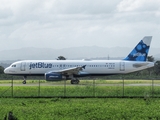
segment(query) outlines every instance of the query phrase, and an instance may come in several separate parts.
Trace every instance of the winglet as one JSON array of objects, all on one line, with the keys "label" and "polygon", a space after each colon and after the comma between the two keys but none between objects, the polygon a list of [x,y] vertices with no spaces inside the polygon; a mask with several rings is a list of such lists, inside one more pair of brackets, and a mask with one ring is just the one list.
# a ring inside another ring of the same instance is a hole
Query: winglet
[{"label": "winglet", "polygon": [[150,46],[151,40],[152,40],[152,36],[145,36],[137,45],[130,53],[124,60],[133,61],[146,61],[148,54]]}]

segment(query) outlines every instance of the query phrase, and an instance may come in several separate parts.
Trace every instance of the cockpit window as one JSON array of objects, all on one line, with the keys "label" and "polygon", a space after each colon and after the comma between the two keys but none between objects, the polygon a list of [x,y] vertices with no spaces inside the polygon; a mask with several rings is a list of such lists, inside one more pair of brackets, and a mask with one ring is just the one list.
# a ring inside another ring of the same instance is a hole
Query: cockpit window
[{"label": "cockpit window", "polygon": [[16,65],[12,65],[11,67],[16,67]]}]

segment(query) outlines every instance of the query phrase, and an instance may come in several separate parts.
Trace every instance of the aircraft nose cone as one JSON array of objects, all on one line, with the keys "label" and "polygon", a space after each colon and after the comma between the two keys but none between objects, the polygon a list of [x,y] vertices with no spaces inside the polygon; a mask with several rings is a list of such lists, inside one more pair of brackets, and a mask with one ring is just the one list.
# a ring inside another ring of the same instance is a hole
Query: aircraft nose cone
[{"label": "aircraft nose cone", "polygon": [[4,70],[5,75],[6,74],[8,73],[8,69],[6,67]]}]

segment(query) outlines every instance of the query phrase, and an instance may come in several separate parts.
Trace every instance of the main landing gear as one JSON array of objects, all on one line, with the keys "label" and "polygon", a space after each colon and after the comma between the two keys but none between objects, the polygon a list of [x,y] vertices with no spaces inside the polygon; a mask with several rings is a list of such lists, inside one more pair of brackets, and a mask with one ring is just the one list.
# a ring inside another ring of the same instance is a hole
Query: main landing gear
[{"label": "main landing gear", "polygon": [[71,84],[79,84],[80,81],[78,80],[80,79],[74,78],[71,79]]},{"label": "main landing gear", "polygon": [[24,76],[23,79],[24,79],[22,83],[25,84],[26,84],[26,80],[27,76]]}]

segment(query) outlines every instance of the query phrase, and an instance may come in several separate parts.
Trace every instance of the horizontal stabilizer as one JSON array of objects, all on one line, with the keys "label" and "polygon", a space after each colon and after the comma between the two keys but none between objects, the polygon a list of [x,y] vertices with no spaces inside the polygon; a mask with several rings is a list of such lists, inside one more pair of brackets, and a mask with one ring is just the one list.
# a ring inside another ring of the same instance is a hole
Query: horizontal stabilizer
[{"label": "horizontal stabilizer", "polygon": [[136,63],[132,65],[134,66],[133,67],[137,68],[140,67],[148,65],[150,63]]}]

